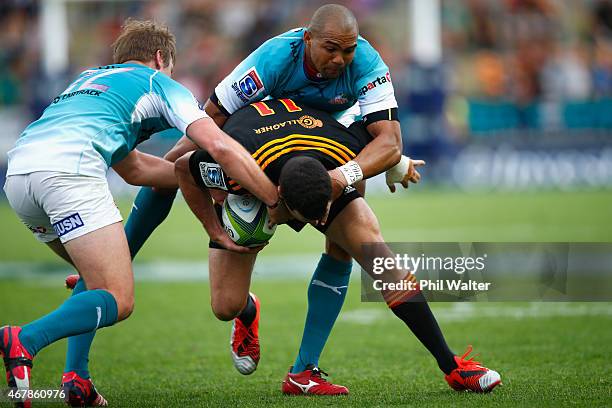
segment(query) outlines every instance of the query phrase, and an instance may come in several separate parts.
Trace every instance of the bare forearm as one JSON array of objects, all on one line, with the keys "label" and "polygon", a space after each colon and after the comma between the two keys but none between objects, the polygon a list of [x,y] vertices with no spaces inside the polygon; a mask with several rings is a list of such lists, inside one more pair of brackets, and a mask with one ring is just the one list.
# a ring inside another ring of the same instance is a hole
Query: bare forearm
[{"label": "bare forearm", "polygon": [[203,189],[194,184],[189,174],[183,172],[177,168],[176,174],[178,181],[179,187],[186,201],[192,212],[202,224],[210,237],[212,237],[222,232],[222,228],[215,213],[210,193],[208,189]]},{"label": "bare forearm", "polygon": [[354,161],[358,163],[362,170],[363,174],[363,178],[369,178],[381,173],[389,169],[398,163],[401,157],[402,147],[401,132],[398,121],[383,121],[374,123],[368,126],[368,130],[374,138],[357,156]]},{"label": "bare forearm", "polygon": [[220,129],[209,119],[201,119],[190,125],[187,130],[189,137],[201,148],[207,151],[224,170],[227,174],[243,187],[269,206],[274,205],[278,200],[277,189],[242,145],[231,138]]},{"label": "bare forearm", "polygon": [[229,177],[235,180],[245,189],[260,199],[269,206],[274,205],[278,200],[278,196],[277,189],[246,150],[236,141],[229,138],[223,149],[217,152],[217,155],[210,152],[213,157],[221,166]]},{"label": "bare forearm", "polygon": [[362,170],[364,179],[370,178],[387,170],[397,164],[401,156],[401,150],[393,143],[391,143],[383,138],[379,137],[368,144],[354,160],[359,164]]},{"label": "bare forearm", "polygon": [[142,163],[143,171],[140,172],[141,181],[138,185],[155,187],[167,189],[174,189],[178,188],[178,185],[176,177],[174,173],[174,168],[173,163],[163,159],[143,153],[142,156]]},{"label": "bare forearm", "polygon": [[172,163],[160,158],[134,150],[123,160],[113,166],[114,170],[129,184],[140,186],[148,186],[166,189],[176,189],[178,185],[174,171],[174,167]]}]

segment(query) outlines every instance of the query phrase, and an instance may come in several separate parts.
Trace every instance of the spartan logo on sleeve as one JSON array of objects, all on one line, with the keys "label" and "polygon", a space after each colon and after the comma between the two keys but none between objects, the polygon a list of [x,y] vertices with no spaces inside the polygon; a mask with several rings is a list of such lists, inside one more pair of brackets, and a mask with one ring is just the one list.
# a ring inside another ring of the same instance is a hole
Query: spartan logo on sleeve
[{"label": "spartan logo on sleeve", "polygon": [[60,237],[72,231],[84,226],[84,223],[79,214],[80,213],[75,213],[51,225],[52,226],[59,238]]},{"label": "spartan logo on sleeve", "polygon": [[377,85],[381,85],[387,83],[391,83],[391,79],[390,74],[388,71],[384,76],[381,76],[368,83],[360,89],[358,95],[361,96],[365,95],[368,91],[377,87]]},{"label": "spartan logo on sleeve", "polygon": [[251,67],[238,81],[233,83],[232,87],[236,94],[243,102],[248,103],[250,99],[259,93],[264,89],[264,85],[259,76],[255,67]]},{"label": "spartan logo on sleeve", "polygon": [[228,190],[227,189],[224,178],[225,178],[224,173],[222,169],[219,164],[213,163],[199,162],[200,173],[203,181],[205,185],[209,188],[219,188],[224,190]]}]

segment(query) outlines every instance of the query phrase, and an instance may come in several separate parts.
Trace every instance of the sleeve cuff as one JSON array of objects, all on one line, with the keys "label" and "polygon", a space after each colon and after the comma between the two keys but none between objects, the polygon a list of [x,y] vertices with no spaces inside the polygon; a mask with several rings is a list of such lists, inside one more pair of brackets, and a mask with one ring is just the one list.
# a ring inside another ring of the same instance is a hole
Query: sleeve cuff
[{"label": "sleeve cuff", "polygon": [[210,98],[209,98],[212,103],[214,103],[221,112],[228,117],[231,115],[223,105],[219,99],[216,93],[216,91],[214,91]]}]

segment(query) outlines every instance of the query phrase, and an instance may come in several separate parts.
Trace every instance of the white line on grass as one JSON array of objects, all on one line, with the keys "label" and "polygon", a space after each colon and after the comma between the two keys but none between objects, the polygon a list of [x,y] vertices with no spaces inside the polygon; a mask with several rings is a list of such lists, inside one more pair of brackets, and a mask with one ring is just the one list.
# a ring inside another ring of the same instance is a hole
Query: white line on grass
[{"label": "white line on grass", "polygon": [[[254,279],[294,279],[305,280],[310,278],[317,265],[320,255],[316,254],[309,255],[299,254],[298,255],[264,256],[257,260],[254,270]],[[141,281],[195,281],[208,280],[208,264],[205,260],[201,262],[185,261],[158,261],[142,263],[136,262],[134,266],[135,279]],[[0,279],[16,279],[44,281],[55,281],[75,272],[72,268],[59,264],[50,264],[35,262],[0,262]],[[353,276],[359,277],[359,269],[355,269]]]},{"label": "white line on grass", "polygon": [[[435,308],[434,313],[438,321],[455,322],[485,318],[506,318],[517,319],[550,317],[589,316],[612,316],[612,303],[576,303],[564,302],[560,303],[546,302],[532,302],[526,305],[520,305],[493,303],[474,303],[462,302],[453,304],[445,308]],[[370,325],[378,321],[388,319],[395,319],[394,315],[383,304],[378,308],[361,308],[340,313],[339,320],[343,322],[362,325]]]}]

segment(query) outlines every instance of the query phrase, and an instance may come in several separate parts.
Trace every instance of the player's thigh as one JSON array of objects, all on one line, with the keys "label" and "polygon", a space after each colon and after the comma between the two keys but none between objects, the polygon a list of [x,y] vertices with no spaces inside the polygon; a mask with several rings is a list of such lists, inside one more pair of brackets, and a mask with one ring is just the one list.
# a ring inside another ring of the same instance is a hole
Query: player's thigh
[{"label": "player's thigh", "polygon": [[326,236],[325,241],[325,253],[331,257],[337,260],[348,262],[352,261],[352,256],[339,245]]},{"label": "player's thigh", "polygon": [[74,266],[72,260],[60,240],[57,238],[52,241],[48,242],[46,242],[47,246],[55,253],[67,262],[73,265]]},{"label": "player's thigh", "polygon": [[371,268],[371,260],[376,257],[391,258],[395,255],[384,242],[377,218],[363,198],[352,200],[338,215],[326,231],[327,237],[348,252],[370,275],[388,282],[395,282],[405,277],[406,271],[399,269],[390,269],[383,275],[375,275]]},{"label": "player's thigh", "polygon": [[327,239],[336,244],[354,258],[362,265],[364,265],[365,257],[363,247],[363,243],[383,242],[378,221],[375,215],[363,198],[358,198],[351,201],[334,219],[326,232]]},{"label": "player's thigh", "polygon": [[117,301],[121,318],[130,314],[133,304],[133,280],[131,262],[127,242],[123,228],[121,215],[115,204],[107,183],[106,179],[72,174],[49,172],[30,173],[30,185],[34,198],[48,217],[54,232],[61,242],[73,264],[84,280],[89,289],[105,289],[112,293]]},{"label": "player's thigh", "polygon": [[95,230],[64,243],[64,247],[84,280],[88,289],[106,289],[114,295],[118,302],[126,303],[124,307],[131,308],[133,301],[133,294],[134,286],[131,259],[122,223],[118,222]]},{"label": "player's thigh", "polygon": [[[344,261],[348,262],[352,260],[352,256],[339,245],[335,242],[327,237],[326,236],[325,245],[325,253],[335,259]],[[362,180],[362,181],[356,184],[355,188],[361,195],[363,197],[365,196],[366,184],[366,180]]]},{"label": "player's thigh", "polygon": [[240,312],[244,306],[249,292],[252,271],[257,255],[258,254],[240,254],[223,249],[213,248],[209,248],[209,276],[211,292],[211,304],[215,313],[219,317],[229,317]]}]

